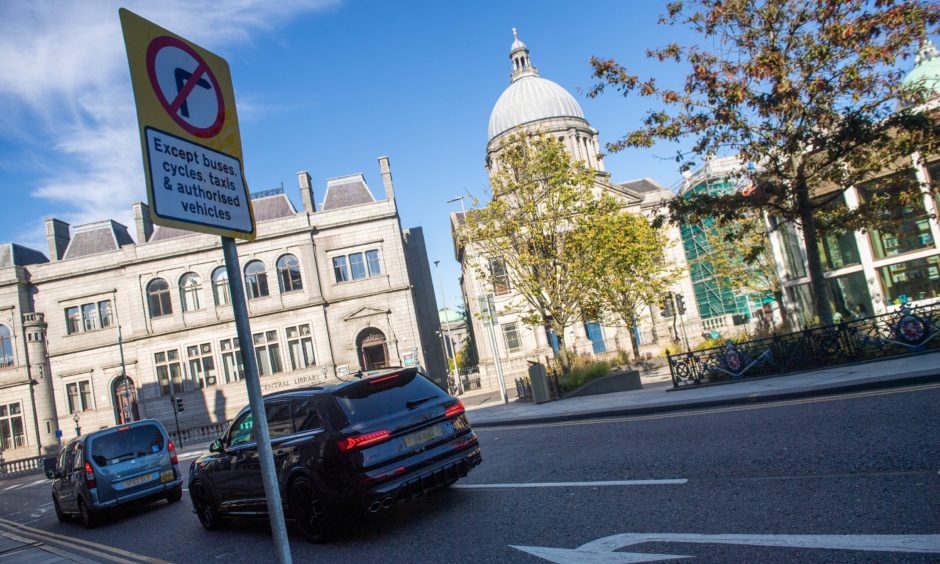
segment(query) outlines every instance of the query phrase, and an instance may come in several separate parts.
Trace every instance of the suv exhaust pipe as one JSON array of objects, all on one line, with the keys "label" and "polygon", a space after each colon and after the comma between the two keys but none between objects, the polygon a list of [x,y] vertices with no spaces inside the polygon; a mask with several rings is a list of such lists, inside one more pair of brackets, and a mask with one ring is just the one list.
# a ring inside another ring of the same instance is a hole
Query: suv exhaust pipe
[{"label": "suv exhaust pipe", "polygon": [[382,508],[382,501],[378,500],[374,500],[368,507],[368,511],[371,513],[375,513],[379,512]]}]

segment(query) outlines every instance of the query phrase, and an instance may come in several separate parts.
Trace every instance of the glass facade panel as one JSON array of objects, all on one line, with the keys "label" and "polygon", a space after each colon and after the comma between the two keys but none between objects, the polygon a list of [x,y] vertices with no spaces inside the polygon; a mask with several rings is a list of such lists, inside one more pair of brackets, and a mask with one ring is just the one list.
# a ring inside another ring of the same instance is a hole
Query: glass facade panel
[{"label": "glass facade panel", "polygon": [[[875,259],[887,258],[908,252],[933,246],[934,242],[930,228],[929,214],[924,206],[924,198],[915,196],[909,202],[896,204],[897,208],[885,214],[884,219],[891,223],[891,227],[883,229],[871,228],[869,234]],[[876,190],[862,186],[859,191],[864,203],[879,197],[899,198],[902,192],[900,188],[891,188]]]},{"label": "glass facade panel", "polygon": [[929,257],[904,262],[879,268],[882,287],[886,302],[898,305],[904,301],[915,301],[936,298],[940,295],[940,254]]},{"label": "glass facade panel", "polygon": [[804,277],[807,273],[805,267],[805,255],[801,243],[801,234],[796,228],[792,222],[780,222],[777,227],[781,237],[786,271],[788,279],[794,279]]},{"label": "glass facade panel", "polygon": [[335,279],[337,283],[349,281],[346,257],[344,256],[337,256],[332,259]]}]

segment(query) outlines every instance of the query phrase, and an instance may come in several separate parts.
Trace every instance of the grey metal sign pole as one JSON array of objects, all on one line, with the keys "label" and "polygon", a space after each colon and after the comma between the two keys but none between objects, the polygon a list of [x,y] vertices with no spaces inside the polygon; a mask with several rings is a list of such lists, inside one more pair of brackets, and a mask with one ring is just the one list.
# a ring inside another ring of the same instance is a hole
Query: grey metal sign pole
[{"label": "grey metal sign pole", "polygon": [[261,467],[261,471],[269,516],[275,543],[277,561],[281,564],[290,564],[292,561],[282,504],[261,390],[256,358],[253,352],[253,344],[245,296],[243,281],[234,239],[230,237],[221,237],[222,245],[232,302],[234,317],[245,373],[245,380],[251,409]]}]

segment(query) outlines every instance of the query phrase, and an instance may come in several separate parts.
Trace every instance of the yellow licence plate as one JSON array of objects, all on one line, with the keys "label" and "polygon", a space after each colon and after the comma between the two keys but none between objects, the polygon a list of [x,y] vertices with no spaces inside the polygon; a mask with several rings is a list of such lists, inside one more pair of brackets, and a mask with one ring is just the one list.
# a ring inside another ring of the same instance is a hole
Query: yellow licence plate
[{"label": "yellow licence plate", "polygon": [[443,430],[439,424],[407,435],[403,439],[406,446],[411,447],[427,442],[443,435]]},{"label": "yellow licence plate", "polygon": [[152,474],[147,474],[123,481],[123,488],[127,488],[139,485],[153,480],[155,476]]},{"label": "yellow licence plate", "polygon": [[165,482],[172,481],[174,478],[174,471],[172,470],[169,470],[162,472],[160,478],[161,478],[161,482]]}]

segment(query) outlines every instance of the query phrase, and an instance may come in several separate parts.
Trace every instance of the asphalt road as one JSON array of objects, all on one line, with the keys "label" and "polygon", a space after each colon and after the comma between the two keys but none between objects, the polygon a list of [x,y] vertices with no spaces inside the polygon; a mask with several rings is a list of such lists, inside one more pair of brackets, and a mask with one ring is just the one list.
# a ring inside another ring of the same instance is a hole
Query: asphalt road
[{"label": "asphalt road", "polygon": [[[940,553],[940,384],[913,388],[617,420],[480,429],[484,463],[457,487],[370,517],[350,521],[347,532],[331,545],[316,546],[292,534],[294,561],[389,562],[546,562],[533,552],[557,562],[651,562],[655,554],[693,556],[696,562],[939,562]],[[272,540],[265,522],[242,521],[220,532],[204,532],[192,512],[187,495],[178,505],[159,502],[118,515],[98,529],[87,531],[76,524],[58,524],[51,507],[49,485],[35,476],[0,483],[0,530],[70,545],[91,560],[153,558],[177,562],[211,561],[272,562]],[[879,551],[859,551],[866,543]],[[614,535],[619,537],[581,546]]]}]

